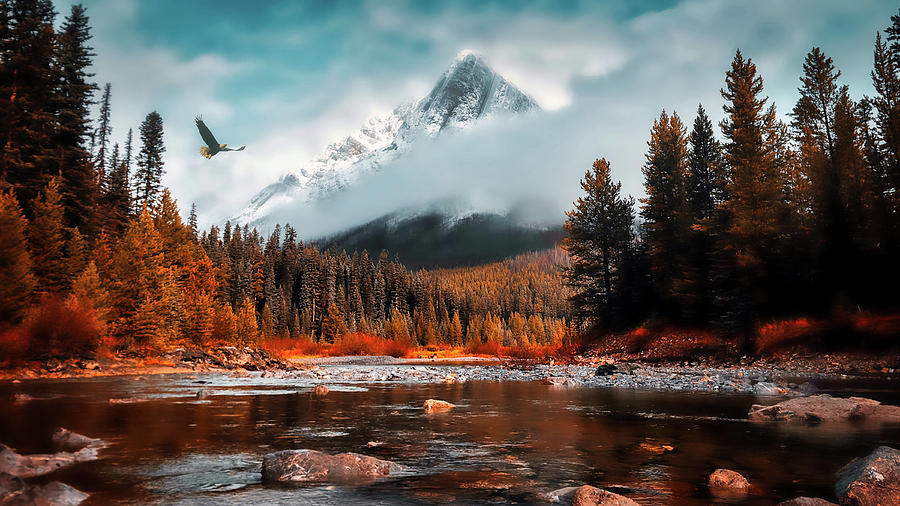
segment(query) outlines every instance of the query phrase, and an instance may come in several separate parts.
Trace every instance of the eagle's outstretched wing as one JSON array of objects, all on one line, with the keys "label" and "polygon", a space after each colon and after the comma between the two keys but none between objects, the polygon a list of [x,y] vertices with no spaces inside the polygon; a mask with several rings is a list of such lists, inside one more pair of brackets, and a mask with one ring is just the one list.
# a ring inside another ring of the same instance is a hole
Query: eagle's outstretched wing
[{"label": "eagle's outstretched wing", "polygon": [[211,132],[206,126],[200,117],[195,118],[196,125],[204,142],[211,148],[216,148],[220,145]]},{"label": "eagle's outstretched wing", "polygon": [[246,146],[242,146],[239,148],[230,148],[226,147],[224,148],[220,148],[221,151],[240,151],[244,150]]}]

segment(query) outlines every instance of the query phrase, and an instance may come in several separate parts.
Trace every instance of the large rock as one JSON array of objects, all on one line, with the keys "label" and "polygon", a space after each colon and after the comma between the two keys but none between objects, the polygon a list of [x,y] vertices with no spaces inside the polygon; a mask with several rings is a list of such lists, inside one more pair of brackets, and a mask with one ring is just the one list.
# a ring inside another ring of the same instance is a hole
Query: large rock
[{"label": "large rock", "polygon": [[367,482],[399,472],[403,468],[399,464],[355,453],[346,453],[331,455],[313,450],[285,450],[265,455],[262,465],[262,476],[264,481],[291,482],[323,482],[354,483]]},{"label": "large rock", "polygon": [[423,403],[423,407],[426,412],[435,412],[446,411],[452,409],[457,406],[446,401],[434,399],[428,399]]},{"label": "large rock", "polygon": [[62,468],[68,467],[78,462],[91,460],[86,453],[81,459],[77,458],[75,453],[63,452],[52,454],[20,455],[4,445],[0,445],[0,472],[22,478],[26,478],[44,475]]},{"label": "large rock", "polygon": [[778,506],[838,506],[833,503],[829,501],[820,498],[800,497],[792,499],[778,503]]},{"label": "large rock", "polygon": [[551,503],[570,504],[574,506],[593,506],[597,505],[610,506],[637,506],[638,503],[624,496],[591,486],[587,485],[579,487],[567,487],[547,493],[543,497]]},{"label": "large rock", "polygon": [[748,415],[751,421],[795,421],[811,423],[870,420],[871,421],[900,422],[900,407],[896,406],[884,405],[875,400],[857,397],[843,398],[832,397],[826,394],[790,399],[770,406],[752,405]]},{"label": "large rock", "polygon": [[835,488],[835,492],[841,504],[856,505],[879,505],[900,504],[900,450],[885,446],[881,446],[866,457],[853,460],[837,472],[837,482]]},{"label": "large rock", "polygon": [[709,477],[708,485],[712,494],[717,497],[734,499],[742,497],[748,493],[750,488],[750,484],[746,478],[740,474],[734,471],[726,469],[717,469]]}]

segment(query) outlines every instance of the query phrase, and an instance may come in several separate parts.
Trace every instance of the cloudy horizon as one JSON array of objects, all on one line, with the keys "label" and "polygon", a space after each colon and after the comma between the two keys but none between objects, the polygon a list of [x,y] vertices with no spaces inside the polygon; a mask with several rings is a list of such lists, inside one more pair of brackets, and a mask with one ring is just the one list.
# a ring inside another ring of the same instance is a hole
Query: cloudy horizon
[{"label": "cloudy horizon", "polygon": [[[184,211],[196,202],[204,226],[237,214],[255,193],[284,173],[297,171],[332,141],[349,134],[372,116],[389,113],[396,105],[424,96],[460,49],[474,50],[502,75],[534,98],[546,112],[514,124],[479,126],[477,133],[435,142],[433,152],[416,154],[419,165],[435,159],[431,172],[413,170],[412,161],[372,181],[368,191],[355,190],[340,198],[342,218],[307,213],[295,227],[308,234],[378,216],[387,206],[423,198],[419,189],[439,175],[443,191],[474,185],[476,194],[509,201],[545,192],[550,213],[560,213],[579,194],[578,180],[596,157],[608,158],[626,193],[642,194],[641,165],[650,126],[660,110],[677,111],[688,126],[701,102],[715,122],[721,119],[720,89],[736,47],[755,61],[766,84],[765,92],[783,117],[793,107],[804,55],[815,45],[833,58],[854,98],[873,93],[869,76],[875,33],[887,26],[897,6],[873,0],[853,2],[721,2],[706,0],[646,2],[637,7],[627,0],[605,3],[560,2],[443,4],[359,1],[327,3],[261,2],[250,11],[241,2],[138,2],[134,0],[85,0],[94,36],[96,82],[112,82],[113,141],[123,143],[128,128],[136,129],[147,112],[158,109],[165,121],[166,171],[165,180]],[[221,142],[247,146],[246,152],[222,154],[206,161],[199,154],[200,140],[192,119],[201,114]],[[512,189],[502,182],[524,174]],[[68,12],[68,4],[57,2],[61,18]],[[490,174],[485,173],[483,160],[491,160]]]}]

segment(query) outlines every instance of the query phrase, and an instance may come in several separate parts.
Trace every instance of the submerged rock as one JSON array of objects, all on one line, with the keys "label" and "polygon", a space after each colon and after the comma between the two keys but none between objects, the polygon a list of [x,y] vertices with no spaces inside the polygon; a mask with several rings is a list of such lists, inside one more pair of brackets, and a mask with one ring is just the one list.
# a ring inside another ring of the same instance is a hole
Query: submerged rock
[{"label": "submerged rock", "polygon": [[734,471],[726,469],[717,469],[710,475],[708,485],[713,495],[723,498],[740,498],[748,493],[750,486],[748,480],[740,474]]},{"label": "submerged rock", "polygon": [[802,497],[798,497],[793,499],[779,503],[778,502],[778,506],[838,506],[833,503],[829,501],[819,498]]},{"label": "submerged rock", "polygon": [[835,493],[841,504],[860,505],[877,505],[900,504],[900,450],[885,446],[881,446],[866,457],[853,460],[837,472],[837,482],[835,488]]},{"label": "submerged rock", "polygon": [[329,393],[329,389],[327,386],[323,385],[317,385],[313,390],[313,394],[316,396],[321,397],[325,396]]},{"label": "submerged rock", "polygon": [[332,455],[313,450],[285,450],[265,455],[262,465],[262,477],[264,481],[275,482],[326,482],[349,483],[364,483],[399,472],[403,468],[399,464],[355,453],[344,453]]},{"label": "submerged rock", "polygon": [[74,506],[80,504],[90,496],[72,487],[56,481],[41,485],[31,485],[26,483],[20,478],[7,474],[0,473],[0,504],[7,505],[37,505],[60,506]]},{"label": "submerged rock", "polygon": [[432,399],[428,399],[423,403],[423,407],[426,412],[433,412],[446,411],[452,409],[456,407],[456,405],[442,400]]},{"label": "submerged rock", "polygon": [[111,398],[108,400],[109,404],[129,404],[145,402],[150,399],[143,397],[127,397],[125,398]]},{"label": "submerged rock", "polygon": [[836,398],[826,394],[791,399],[769,406],[753,405],[748,414],[750,421],[795,421],[812,423],[867,420],[893,422],[900,422],[900,407],[896,406],[884,405],[877,401],[870,399],[856,397],[844,398]]},{"label": "submerged rock", "polygon": [[107,445],[103,440],[82,435],[61,427],[55,431],[51,437],[51,441],[56,449],[65,451],[74,452],[88,448],[102,448]]},{"label": "submerged rock", "polygon": [[546,494],[544,496],[549,502],[554,503],[570,504],[573,506],[638,506],[638,503],[624,496],[617,494],[595,487],[588,485],[584,485],[580,487],[567,487],[556,490]]},{"label": "submerged rock", "polygon": [[783,395],[787,393],[788,390],[774,383],[768,382],[758,382],[751,387],[754,394],[761,396],[774,396]]}]

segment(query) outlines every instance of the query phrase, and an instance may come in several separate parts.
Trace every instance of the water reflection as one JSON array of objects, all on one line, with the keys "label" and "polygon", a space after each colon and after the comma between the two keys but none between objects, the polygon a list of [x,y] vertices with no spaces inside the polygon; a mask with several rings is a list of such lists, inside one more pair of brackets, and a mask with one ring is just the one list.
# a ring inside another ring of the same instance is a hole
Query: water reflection
[{"label": "water reflection", "polygon": [[[49,436],[57,425],[112,442],[101,460],[59,471],[53,477],[92,494],[94,504],[146,502],[228,504],[317,502],[322,504],[536,502],[541,492],[586,483],[607,487],[647,504],[709,504],[703,482],[716,467],[734,468],[749,477],[758,493],[745,502],[767,504],[798,495],[831,497],[834,471],[852,458],[864,454],[881,444],[900,445],[900,426],[818,427],[756,425],[744,421],[754,397],[591,389],[553,389],[537,383],[495,382],[406,386],[366,385],[333,385],[325,398],[310,394],[311,385],[282,380],[202,375],[196,379],[183,376],[42,381],[0,385],[0,441],[27,453],[49,451]],[[330,452],[354,451],[401,463],[410,470],[405,476],[361,487],[327,486],[285,487],[260,484],[259,467],[264,453],[289,448],[307,448]],[[441,398],[459,405],[450,412],[426,416],[420,406],[426,398]],[[110,405],[109,397],[149,397],[147,403]],[[27,393],[36,399],[25,402],[13,402],[15,393]],[[881,396],[893,397],[897,390],[884,390]],[[202,388],[207,397],[198,400],[196,393]]]}]

